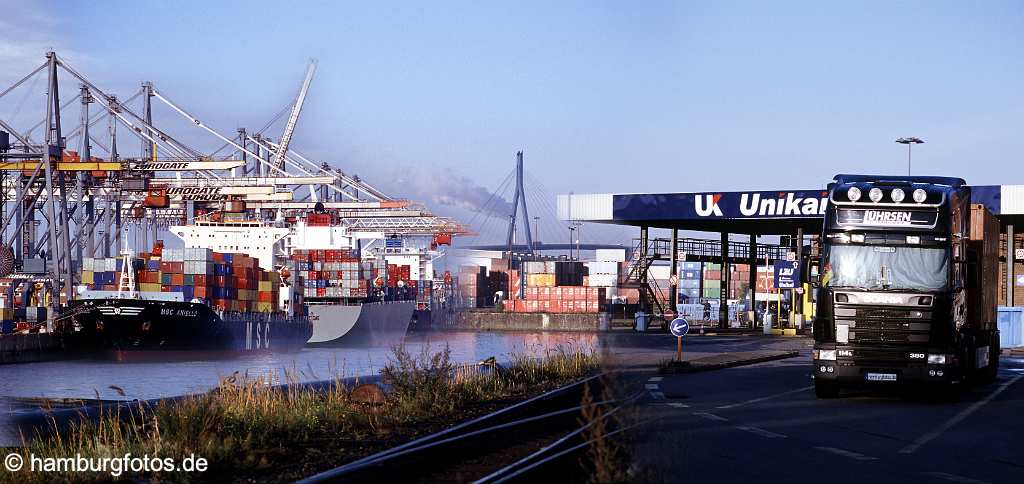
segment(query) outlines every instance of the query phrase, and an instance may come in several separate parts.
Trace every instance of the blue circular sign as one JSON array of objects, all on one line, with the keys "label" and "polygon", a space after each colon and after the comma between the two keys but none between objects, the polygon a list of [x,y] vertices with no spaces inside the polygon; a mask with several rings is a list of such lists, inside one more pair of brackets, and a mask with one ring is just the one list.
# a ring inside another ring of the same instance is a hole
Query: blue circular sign
[{"label": "blue circular sign", "polygon": [[670,322],[669,328],[672,334],[677,337],[683,337],[688,333],[689,327],[688,323],[685,319],[681,318],[677,318]]}]

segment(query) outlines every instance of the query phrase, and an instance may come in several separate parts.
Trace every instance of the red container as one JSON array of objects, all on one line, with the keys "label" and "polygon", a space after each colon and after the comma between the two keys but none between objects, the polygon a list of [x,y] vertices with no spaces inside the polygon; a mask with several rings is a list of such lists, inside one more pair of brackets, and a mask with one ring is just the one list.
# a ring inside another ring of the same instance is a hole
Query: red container
[{"label": "red container", "polygon": [[179,273],[173,273],[175,274],[171,274],[171,285],[178,286],[183,286],[184,284],[184,275]]},{"label": "red container", "polygon": [[203,286],[207,285],[207,276],[205,275],[194,275],[193,278],[193,284],[198,288],[199,286]]}]

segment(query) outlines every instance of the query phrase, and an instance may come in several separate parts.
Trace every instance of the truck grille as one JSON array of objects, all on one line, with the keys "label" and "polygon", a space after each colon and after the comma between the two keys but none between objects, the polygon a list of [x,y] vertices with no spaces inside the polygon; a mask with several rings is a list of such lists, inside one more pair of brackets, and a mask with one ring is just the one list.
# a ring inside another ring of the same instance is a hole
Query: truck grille
[{"label": "truck grille", "polygon": [[902,308],[868,308],[853,306],[846,306],[837,304],[835,308],[835,319],[837,325],[848,325],[849,344],[892,344],[922,346],[927,345],[931,328],[932,311],[909,310]]}]

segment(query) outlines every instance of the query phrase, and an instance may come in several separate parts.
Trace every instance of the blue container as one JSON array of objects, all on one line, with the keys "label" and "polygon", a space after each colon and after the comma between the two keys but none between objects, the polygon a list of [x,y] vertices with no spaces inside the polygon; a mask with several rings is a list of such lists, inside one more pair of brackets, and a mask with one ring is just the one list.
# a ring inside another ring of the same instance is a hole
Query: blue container
[{"label": "blue container", "polygon": [[14,332],[15,325],[13,320],[4,320],[0,322],[0,334],[10,334]]},{"label": "blue container", "polygon": [[116,271],[122,271],[123,269],[123,259],[119,258],[117,259],[116,260]]},{"label": "blue container", "polygon": [[146,269],[152,271],[156,271],[160,269],[160,262],[151,260],[146,262]]},{"label": "blue container", "polygon": [[224,254],[223,255],[223,260],[228,263],[233,263],[234,255],[233,253],[226,253]]},{"label": "blue container", "polygon": [[183,299],[186,301],[191,301],[194,297],[194,287],[190,286],[185,286],[180,289],[183,295]]},{"label": "blue container", "polygon": [[1000,348],[1011,348],[1024,346],[1024,307],[999,307],[997,324],[1000,332]]},{"label": "blue container", "polygon": [[315,287],[320,288],[326,288],[327,286],[327,281],[323,279],[318,279],[316,280],[317,286]]}]

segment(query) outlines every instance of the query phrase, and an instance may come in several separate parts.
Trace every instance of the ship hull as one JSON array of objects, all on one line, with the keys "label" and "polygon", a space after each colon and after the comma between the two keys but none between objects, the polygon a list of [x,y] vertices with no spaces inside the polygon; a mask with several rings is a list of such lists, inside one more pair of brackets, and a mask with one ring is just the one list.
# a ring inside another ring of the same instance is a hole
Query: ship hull
[{"label": "ship hull", "polygon": [[172,359],[204,359],[212,357],[227,357],[256,352],[291,351],[300,349],[312,333],[312,325],[306,320],[275,317],[262,313],[247,313],[222,317],[205,305],[178,301],[161,301],[130,299],[99,299],[80,302],[83,311],[75,316],[76,322],[92,334],[91,345],[104,354],[118,360],[161,358]]},{"label": "ship hull", "polygon": [[403,342],[416,306],[415,301],[398,301],[394,302],[372,303],[357,305],[308,304],[309,317],[313,325],[313,333],[307,344],[309,346],[343,346],[390,347]]}]

